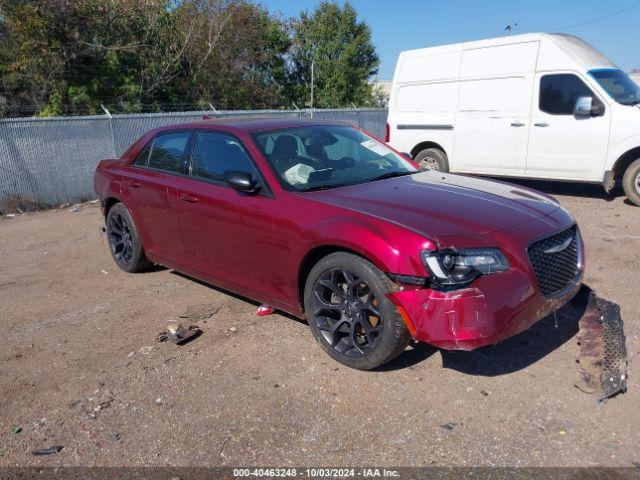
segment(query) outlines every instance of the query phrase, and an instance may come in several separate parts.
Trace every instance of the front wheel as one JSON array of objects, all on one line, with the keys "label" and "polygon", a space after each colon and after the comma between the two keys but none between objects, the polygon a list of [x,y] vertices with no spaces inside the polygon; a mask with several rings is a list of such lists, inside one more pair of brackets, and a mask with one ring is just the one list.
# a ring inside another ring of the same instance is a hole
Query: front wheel
[{"label": "front wheel", "polygon": [[640,207],[640,159],[637,159],[630,165],[625,172],[623,179],[623,187],[626,195],[631,202]]},{"label": "front wheel", "polygon": [[355,254],[339,252],[326,256],[314,266],[306,281],[304,296],[305,311],[312,333],[323,349],[338,362],[355,369],[367,370],[375,368],[389,361],[401,353],[412,340],[408,329],[396,308],[386,295],[392,288],[392,283],[387,276],[371,263]]}]

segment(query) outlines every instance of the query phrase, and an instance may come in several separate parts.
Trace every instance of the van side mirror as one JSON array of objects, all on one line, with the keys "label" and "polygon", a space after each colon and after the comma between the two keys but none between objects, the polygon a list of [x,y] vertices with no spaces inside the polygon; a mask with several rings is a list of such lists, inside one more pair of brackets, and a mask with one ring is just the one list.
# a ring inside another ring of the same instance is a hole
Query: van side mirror
[{"label": "van side mirror", "polygon": [[238,191],[250,194],[255,194],[260,190],[261,186],[257,179],[255,179],[251,173],[240,171],[228,171],[224,173],[224,179],[227,184]]},{"label": "van side mirror", "polygon": [[604,107],[600,101],[596,100],[590,96],[580,96],[576,101],[574,109],[574,115],[577,117],[584,117],[599,116],[604,113]]}]

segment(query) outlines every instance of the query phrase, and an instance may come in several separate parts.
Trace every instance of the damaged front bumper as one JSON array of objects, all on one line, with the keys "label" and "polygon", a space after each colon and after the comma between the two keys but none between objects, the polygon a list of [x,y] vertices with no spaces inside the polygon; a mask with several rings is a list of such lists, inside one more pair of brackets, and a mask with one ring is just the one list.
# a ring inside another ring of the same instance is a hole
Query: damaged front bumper
[{"label": "damaged front bumper", "polygon": [[448,350],[470,350],[495,343],[522,332],[539,320],[554,312],[568,302],[579,290],[582,278],[582,271],[568,289],[553,298],[547,298],[541,295],[534,286],[531,276],[519,270],[478,278],[469,288],[446,292],[425,288],[405,288],[387,295],[391,301],[401,310],[411,332],[415,339]]}]

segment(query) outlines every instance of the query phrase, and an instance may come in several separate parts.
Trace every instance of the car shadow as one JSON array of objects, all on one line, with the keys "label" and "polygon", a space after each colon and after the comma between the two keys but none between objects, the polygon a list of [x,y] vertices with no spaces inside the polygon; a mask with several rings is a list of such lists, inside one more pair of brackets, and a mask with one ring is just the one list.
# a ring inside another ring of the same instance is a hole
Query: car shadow
[{"label": "car shadow", "polygon": [[[529,329],[500,343],[470,351],[452,351],[442,350],[421,342],[411,344],[400,356],[373,370],[380,372],[389,372],[413,367],[440,351],[443,367],[471,375],[482,376],[497,376],[515,372],[530,366],[561,346],[575,336],[579,329],[578,323],[586,310],[591,292],[589,287],[583,286],[576,296],[566,305],[557,311],[555,315],[548,316],[536,323]],[[172,269],[171,273],[235,298],[256,306],[260,303],[243,296],[208,283]],[[277,311],[278,314],[307,326],[306,321],[285,312]]]},{"label": "car shadow", "polygon": [[[171,273],[221,293],[255,306],[257,307],[261,305],[261,303],[257,301],[217,286],[204,281],[181,272],[175,270],[171,270]],[[306,321],[286,312],[277,309],[277,314],[300,323],[307,325]]]}]

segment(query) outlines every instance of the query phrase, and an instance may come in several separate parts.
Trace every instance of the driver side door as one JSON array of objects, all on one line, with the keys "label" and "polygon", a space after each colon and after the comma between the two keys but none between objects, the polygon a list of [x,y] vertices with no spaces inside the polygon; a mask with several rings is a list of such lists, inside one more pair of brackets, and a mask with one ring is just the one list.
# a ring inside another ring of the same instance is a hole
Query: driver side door
[{"label": "driver side door", "polygon": [[[560,73],[548,74],[537,74],[535,98],[529,135],[529,142],[526,169],[526,176],[546,178],[585,180],[601,180],[609,142],[610,109],[594,91],[578,76],[572,73]],[[594,116],[575,116],[574,111],[578,97],[593,97],[593,103],[604,107],[602,115]]]},{"label": "driver side door", "polygon": [[[190,161],[189,175],[181,179],[178,195],[180,225],[188,263],[187,267],[197,276],[239,293],[256,298],[264,297],[265,292],[271,296],[272,283],[268,273],[277,266],[267,264],[273,257],[273,215],[275,200],[241,140],[227,132],[201,131],[196,134]],[[263,183],[263,187],[258,194],[248,194],[237,191],[224,182],[224,173],[231,170],[249,172]]]}]

